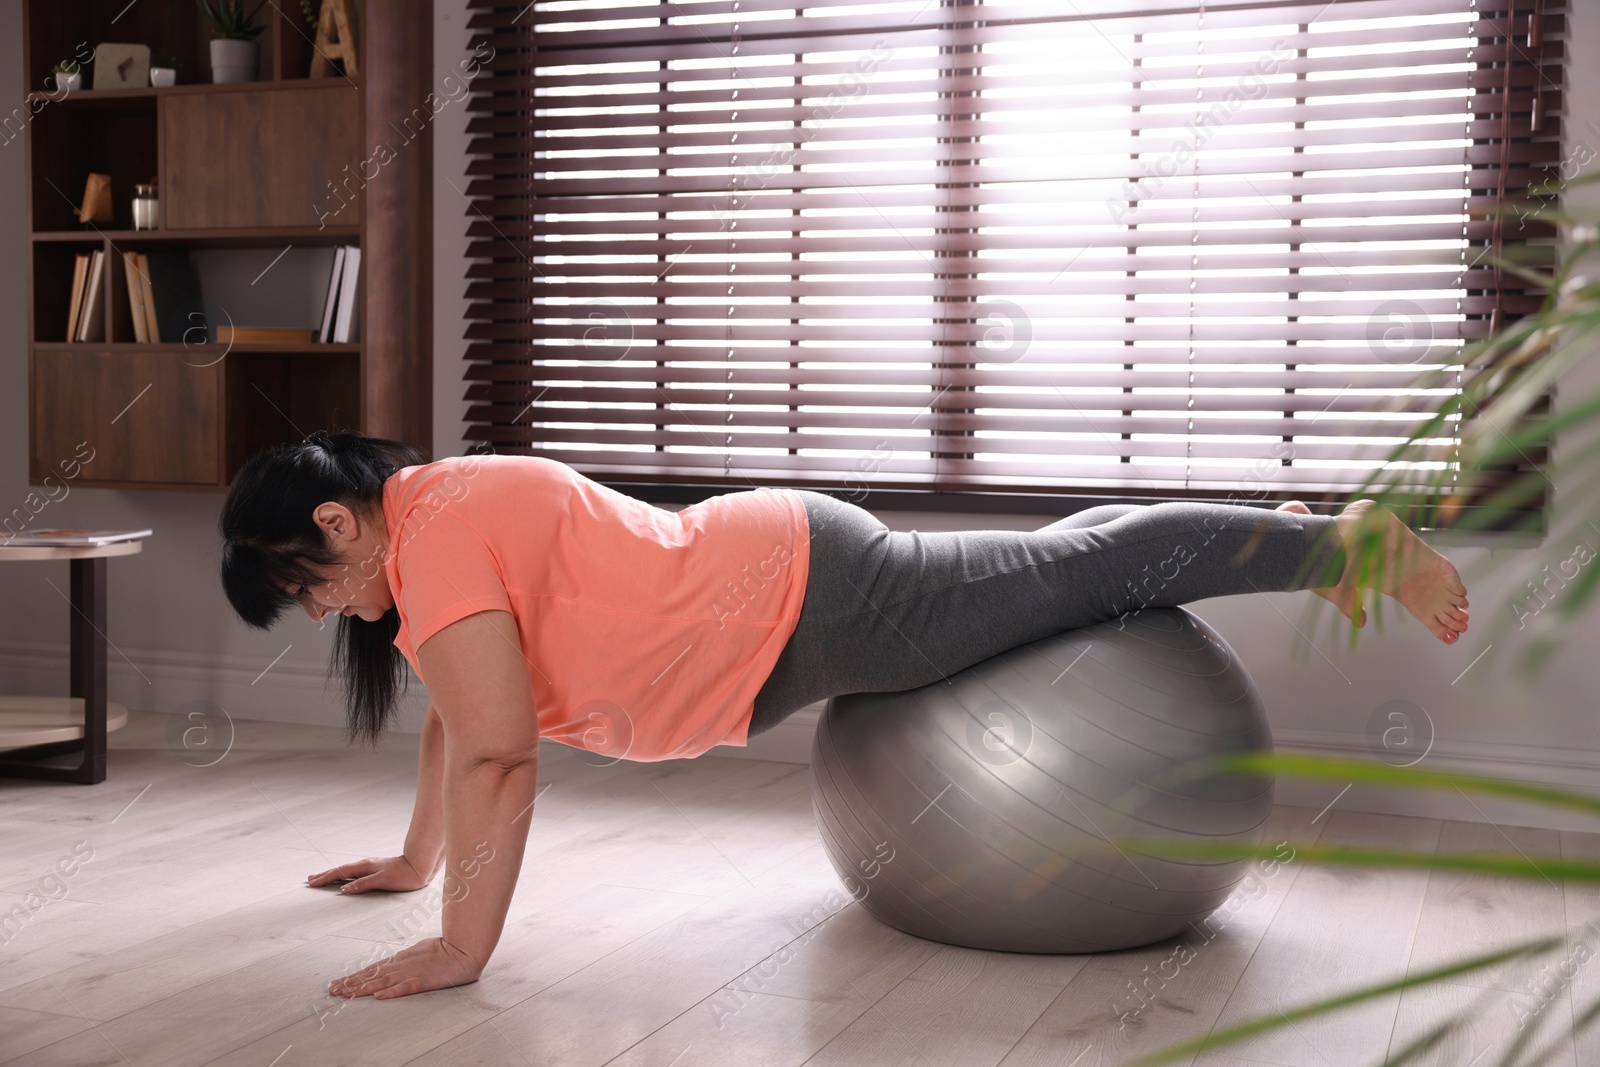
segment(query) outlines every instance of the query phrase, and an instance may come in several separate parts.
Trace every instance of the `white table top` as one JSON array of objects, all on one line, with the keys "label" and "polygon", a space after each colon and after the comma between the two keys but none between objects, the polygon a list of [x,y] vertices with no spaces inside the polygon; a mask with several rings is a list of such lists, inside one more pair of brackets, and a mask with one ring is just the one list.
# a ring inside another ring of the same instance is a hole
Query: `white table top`
[{"label": "white table top", "polygon": [[0,562],[15,561],[61,560],[124,556],[142,553],[142,539],[137,539],[95,546],[7,546],[0,542]]},{"label": "white table top", "polygon": [[[85,714],[82,697],[0,696],[0,750],[6,750],[83,738]],[[113,731],[126,725],[129,710],[123,705],[107,702],[107,731]]]}]

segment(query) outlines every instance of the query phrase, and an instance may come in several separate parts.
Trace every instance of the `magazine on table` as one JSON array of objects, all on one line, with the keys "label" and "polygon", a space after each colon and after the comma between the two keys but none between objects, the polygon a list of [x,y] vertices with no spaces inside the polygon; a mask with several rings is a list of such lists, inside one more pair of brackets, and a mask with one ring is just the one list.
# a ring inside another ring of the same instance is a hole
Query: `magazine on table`
[{"label": "magazine on table", "polygon": [[37,530],[11,534],[0,532],[0,547],[11,546],[53,546],[62,547],[103,545],[151,536],[152,529],[129,530],[45,528]]}]

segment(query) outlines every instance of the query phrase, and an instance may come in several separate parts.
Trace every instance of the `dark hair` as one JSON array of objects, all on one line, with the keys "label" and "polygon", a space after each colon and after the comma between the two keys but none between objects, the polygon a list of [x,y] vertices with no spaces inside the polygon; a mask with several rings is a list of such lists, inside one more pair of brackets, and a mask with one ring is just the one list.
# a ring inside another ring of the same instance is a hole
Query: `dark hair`
[{"label": "dark hair", "polygon": [[[286,590],[325,581],[310,566],[333,567],[342,563],[311,516],[317,505],[330,501],[342,504],[364,520],[382,521],[382,486],[399,468],[427,463],[422,451],[404,443],[348,430],[318,431],[299,444],[279,446],[251,457],[234,476],[218,522],[223,542],[220,571],[223,590],[235,612],[250,627],[269,630],[286,610],[297,609],[301,603]],[[330,669],[341,675],[350,737],[374,743],[392,718],[398,697],[410,686],[405,659],[393,643],[401,624],[396,608],[390,608],[378,622],[340,615]]]}]

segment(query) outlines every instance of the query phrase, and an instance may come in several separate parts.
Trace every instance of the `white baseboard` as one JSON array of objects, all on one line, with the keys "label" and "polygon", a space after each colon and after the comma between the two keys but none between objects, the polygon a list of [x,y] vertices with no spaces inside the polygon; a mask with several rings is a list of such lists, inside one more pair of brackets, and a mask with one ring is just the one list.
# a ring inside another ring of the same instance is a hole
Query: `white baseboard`
[{"label": "white baseboard", "polygon": [[[329,726],[344,724],[337,682],[320,666],[264,658],[148,649],[120,643],[108,650],[107,675],[109,699],[134,709],[172,713],[189,700],[207,700],[239,718]],[[1319,809],[1336,800],[1337,809],[1560,829],[1600,831],[1600,816],[1455,791],[1383,790],[1331,782],[1282,779],[1277,785],[1278,802]],[[1419,766],[1591,792],[1600,780],[1600,751],[1440,739]],[[67,692],[69,653],[63,642],[0,641],[0,689],[9,694],[62,695]],[[747,747],[718,746],[713,755],[808,764],[812,740],[824,703],[819,702],[796,712],[772,729],[752,739]],[[1364,735],[1353,733],[1275,729],[1274,740],[1278,750],[1370,758]],[[426,692],[414,681],[394,727],[399,732],[418,732],[426,707]]]},{"label": "white baseboard", "polygon": [[[236,718],[342,727],[344,715],[337,679],[329,674],[326,661],[317,666],[271,656],[244,656],[141,648],[120,640],[107,644],[107,698],[131,709],[171,713],[190,700],[204,700]],[[69,690],[70,648],[63,642],[0,641],[0,690],[14,695],[65,695]],[[418,733],[426,710],[426,692],[413,680],[396,720],[396,730]]]},{"label": "white baseboard", "polygon": [[[1600,815],[1512,800],[1453,788],[1404,790],[1378,789],[1334,781],[1280,780],[1275,795],[1279,803],[1320,809],[1331,803],[1343,810],[1590,832],[1600,831]],[[1515,781],[1564,789],[1600,799],[1600,751],[1437,739],[1424,759],[1414,765],[1419,769]],[[1363,735],[1299,730],[1274,730],[1274,745],[1280,751],[1370,759],[1374,756]]]}]

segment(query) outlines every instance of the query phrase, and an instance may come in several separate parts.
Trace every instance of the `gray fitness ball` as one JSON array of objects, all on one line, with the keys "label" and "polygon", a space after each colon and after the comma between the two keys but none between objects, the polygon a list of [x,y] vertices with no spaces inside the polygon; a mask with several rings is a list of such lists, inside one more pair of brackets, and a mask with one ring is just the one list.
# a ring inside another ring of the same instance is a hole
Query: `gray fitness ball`
[{"label": "gray fitness ball", "polygon": [[848,891],[876,918],[903,931],[940,942],[981,949],[1038,953],[1079,953],[1131,948],[1172,937],[1216,910],[1244,875],[1248,860],[1175,860],[1111,848],[1110,838],[1152,838],[1259,843],[1273,800],[1272,778],[1240,772],[1198,771],[1196,761],[1226,754],[1271,750],[1271,737],[1257,688],[1223,637],[1182,608],[1148,608],[1113,621],[1050,636],[969,667],[941,682],[902,692],[851,694],[830,699],[816,733],[812,759],[814,805],[823,842]]}]

